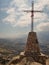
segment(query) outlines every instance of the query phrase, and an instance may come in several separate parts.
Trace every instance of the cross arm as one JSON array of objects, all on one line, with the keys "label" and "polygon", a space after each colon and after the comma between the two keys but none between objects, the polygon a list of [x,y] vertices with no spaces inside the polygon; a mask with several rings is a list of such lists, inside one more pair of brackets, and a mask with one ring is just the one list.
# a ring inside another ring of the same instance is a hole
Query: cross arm
[{"label": "cross arm", "polygon": [[22,10],[25,12],[31,12],[31,10]]},{"label": "cross arm", "polygon": [[42,13],[44,11],[37,11],[31,10],[33,11],[29,10],[22,10],[25,12],[41,12]]},{"label": "cross arm", "polygon": [[36,12],[41,12],[42,13],[44,11],[33,11]]}]

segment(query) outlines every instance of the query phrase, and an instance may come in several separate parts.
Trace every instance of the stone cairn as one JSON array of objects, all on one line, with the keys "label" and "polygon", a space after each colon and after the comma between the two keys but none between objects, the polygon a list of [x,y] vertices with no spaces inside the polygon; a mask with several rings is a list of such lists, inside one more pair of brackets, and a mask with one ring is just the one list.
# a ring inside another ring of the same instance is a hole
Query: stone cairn
[{"label": "stone cairn", "polygon": [[[39,45],[37,38],[36,32],[29,32],[29,33],[26,46],[25,51],[25,55],[27,58],[30,57],[32,57],[34,61],[38,62],[44,65],[46,65],[46,61],[47,57],[42,55],[41,56]],[[30,59],[31,58],[29,58],[29,59]]]}]

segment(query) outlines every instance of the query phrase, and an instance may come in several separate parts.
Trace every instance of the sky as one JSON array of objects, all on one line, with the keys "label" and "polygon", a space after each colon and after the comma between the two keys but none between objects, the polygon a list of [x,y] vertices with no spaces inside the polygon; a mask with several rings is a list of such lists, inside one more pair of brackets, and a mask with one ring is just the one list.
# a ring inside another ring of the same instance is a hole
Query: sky
[{"label": "sky", "polygon": [[[24,10],[31,10],[31,5],[33,0],[0,0],[0,38],[21,38],[27,36],[31,29],[31,13],[26,13],[22,11]],[[44,42],[46,40],[48,43],[49,41],[49,0],[34,0],[34,10],[40,10],[44,12],[42,13],[34,13],[34,30],[37,34],[37,36],[39,40]]]}]

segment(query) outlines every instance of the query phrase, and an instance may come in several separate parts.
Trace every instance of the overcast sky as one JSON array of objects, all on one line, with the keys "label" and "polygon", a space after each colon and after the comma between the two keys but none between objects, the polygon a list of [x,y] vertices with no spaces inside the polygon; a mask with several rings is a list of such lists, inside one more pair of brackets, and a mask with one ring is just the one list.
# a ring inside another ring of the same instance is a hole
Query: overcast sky
[{"label": "overcast sky", "polygon": [[[31,19],[30,16],[31,18],[31,13],[24,13],[23,10],[28,10],[26,9],[31,10],[31,5],[33,0],[0,0],[0,38],[20,38],[28,34],[28,33],[31,29],[30,30],[31,26],[30,23],[31,25]],[[34,0],[34,10],[41,10],[45,12],[41,13],[34,13],[34,31],[36,31],[38,35],[39,38],[42,39],[49,40],[48,37],[49,39],[49,0]]]}]

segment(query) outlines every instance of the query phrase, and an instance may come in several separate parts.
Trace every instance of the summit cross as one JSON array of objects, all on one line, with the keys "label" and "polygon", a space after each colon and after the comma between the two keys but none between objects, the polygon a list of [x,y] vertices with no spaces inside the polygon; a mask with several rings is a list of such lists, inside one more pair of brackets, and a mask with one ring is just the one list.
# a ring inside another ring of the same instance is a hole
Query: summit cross
[{"label": "summit cross", "polygon": [[34,10],[34,2],[32,2],[32,9],[30,10],[24,10],[24,12],[31,12],[31,32],[33,32],[33,24],[34,12],[38,12],[42,13],[43,11]]}]

